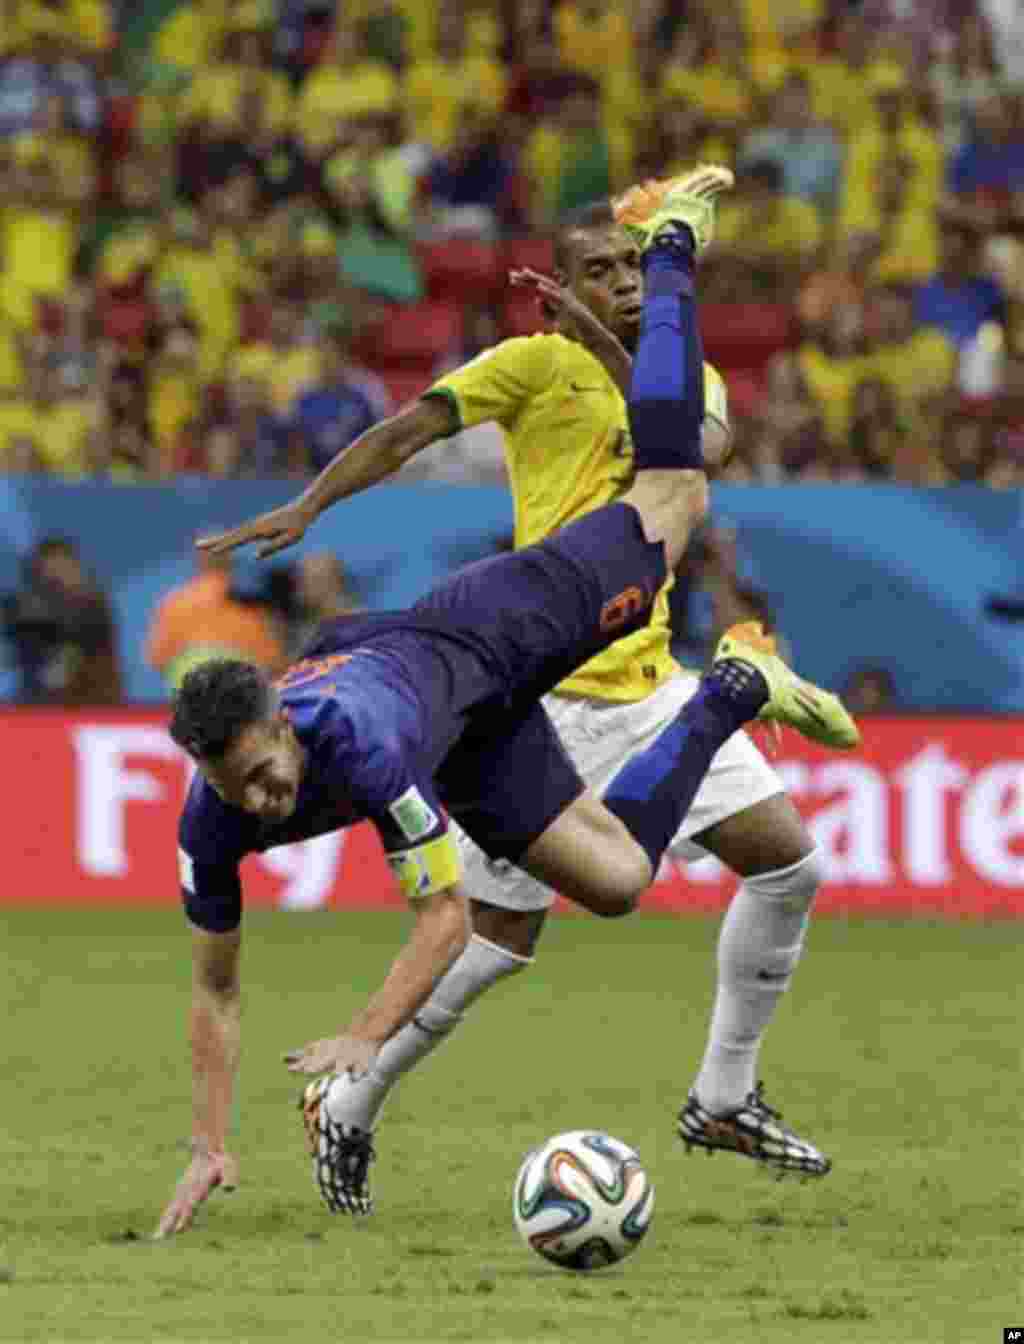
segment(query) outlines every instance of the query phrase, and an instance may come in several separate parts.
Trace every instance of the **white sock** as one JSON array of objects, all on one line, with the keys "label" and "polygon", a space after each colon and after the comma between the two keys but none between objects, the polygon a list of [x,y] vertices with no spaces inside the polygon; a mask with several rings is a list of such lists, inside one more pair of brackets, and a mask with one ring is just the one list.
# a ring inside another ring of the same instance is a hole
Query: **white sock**
[{"label": "white sock", "polygon": [[718,985],[705,1055],[695,1085],[696,1096],[706,1109],[719,1114],[738,1108],[755,1086],[758,1054],[762,1035],[790,981],[803,949],[810,908],[821,880],[821,861],[816,851],[787,868],[746,878],[735,895],[723,920],[718,945]]},{"label": "white sock", "polygon": [[385,1042],[371,1070],[355,1082],[346,1074],[331,1084],[326,1101],[328,1113],[334,1122],[369,1130],[373,1128],[387,1096],[394,1083],[441,1044],[459,1022],[465,1009],[497,981],[524,969],[533,959],[524,957],[474,934],[462,954],[436,986],[430,998],[413,1020]]}]

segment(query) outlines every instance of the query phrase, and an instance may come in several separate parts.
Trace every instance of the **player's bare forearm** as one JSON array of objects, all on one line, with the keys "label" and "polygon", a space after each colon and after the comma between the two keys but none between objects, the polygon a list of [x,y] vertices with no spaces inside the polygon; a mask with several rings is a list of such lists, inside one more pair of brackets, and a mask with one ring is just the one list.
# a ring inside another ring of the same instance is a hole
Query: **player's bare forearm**
[{"label": "player's bare forearm", "polygon": [[417,909],[417,921],[407,942],[393,964],[381,988],[345,1030],[337,1037],[319,1039],[285,1054],[284,1059],[290,1071],[309,1075],[347,1072],[357,1078],[370,1069],[381,1045],[414,1018],[437,984],[464,950],[470,934],[468,902],[457,884],[425,899]]},{"label": "player's bare forearm", "polygon": [[417,912],[416,922],[408,940],[395,960],[382,986],[348,1028],[346,1034],[381,1045],[411,1020],[430,996],[435,986],[465,949],[470,933],[468,903],[460,887],[456,885],[425,899]]},{"label": "player's bare forearm", "polygon": [[160,1220],[154,1235],[158,1240],[182,1232],[191,1224],[197,1210],[215,1189],[232,1190],[238,1185],[238,1165],[225,1148],[240,1047],[240,1004],[238,974],[239,932],[216,934],[193,928],[193,994],[190,1013],[193,1078],[192,1158]]},{"label": "player's bare forearm", "polygon": [[628,398],[630,392],[632,365],[632,358],[619,340],[588,310],[581,305],[581,312],[575,315],[574,319],[581,341],[602,364],[624,397]]},{"label": "player's bare forearm", "polygon": [[200,538],[196,543],[199,549],[211,555],[225,554],[240,546],[257,542],[259,558],[268,557],[298,542],[318,516],[333,503],[370,487],[398,470],[409,458],[432,442],[453,432],[457,425],[447,402],[441,398],[429,398],[413,404],[372,428],[334,458],[305,491],[287,504],[229,530]]},{"label": "player's bare forearm", "polygon": [[394,474],[416,453],[453,430],[452,416],[447,402],[439,398],[430,398],[415,403],[369,429],[347,448],[339,453],[295,501],[312,519],[336,502],[364,490]]},{"label": "player's bare forearm", "polygon": [[225,1150],[240,1049],[240,998],[237,986],[226,992],[213,992],[197,983],[194,988],[190,1019],[193,1078],[193,1111],[192,1140],[197,1151],[219,1153]]},{"label": "player's bare forearm", "polygon": [[193,1074],[193,1143],[211,1152],[221,1152],[225,1146],[240,1049],[240,991],[239,962],[241,941],[239,931],[215,934],[195,927],[192,932],[193,970],[193,988],[190,1015],[190,1034]]}]

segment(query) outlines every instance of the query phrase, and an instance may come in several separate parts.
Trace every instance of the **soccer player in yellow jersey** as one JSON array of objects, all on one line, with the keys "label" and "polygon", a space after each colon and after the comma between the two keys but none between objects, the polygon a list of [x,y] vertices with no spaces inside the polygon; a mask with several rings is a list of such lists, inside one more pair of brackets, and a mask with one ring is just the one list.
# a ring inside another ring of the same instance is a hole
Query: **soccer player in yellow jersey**
[{"label": "soccer player in yellow jersey", "polygon": [[[640,249],[606,204],[575,217],[557,239],[558,283],[523,274],[519,281],[536,284],[555,317],[554,332],[502,342],[439,381],[418,401],[357,439],[295,502],[202,544],[219,551],[256,540],[265,556],[297,541],[324,508],[389,476],[418,451],[463,427],[494,419],[504,428],[515,511],[515,546],[527,545],[623,495],[633,476],[632,448],[623,393],[640,327],[642,291]],[[737,732],[718,752],[671,850],[681,858],[713,853],[743,879],[722,924],[718,950],[718,984],[705,1057],[677,1122],[685,1145],[739,1152],[782,1171],[823,1176],[831,1164],[814,1146],[779,1124],[755,1080],[760,1040],[798,962],[822,869],[812,841],[778,777],[745,734]],[[356,1132],[372,1131],[389,1089],[450,1033],[471,1003],[496,982],[527,967],[554,896],[542,883],[504,862],[492,862],[465,837],[462,842],[466,887],[471,892],[474,937],[414,1020],[384,1044],[371,1070],[349,1085],[342,1103],[332,1091],[333,1118]],[[699,681],[671,656],[667,601],[668,581],[648,626],[599,654],[545,698],[546,707],[586,785],[599,792],[634,751],[651,743],[693,694]],[[710,464],[726,456],[729,433],[725,389],[715,370],[705,365],[704,458]]]}]

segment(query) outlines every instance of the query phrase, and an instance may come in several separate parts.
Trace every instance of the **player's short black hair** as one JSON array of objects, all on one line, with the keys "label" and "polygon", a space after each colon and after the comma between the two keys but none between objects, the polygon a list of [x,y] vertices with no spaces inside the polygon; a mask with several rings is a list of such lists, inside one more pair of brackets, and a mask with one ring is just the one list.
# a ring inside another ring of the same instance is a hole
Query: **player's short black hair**
[{"label": "player's short black hair", "polygon": [[554,262],[557,269],[567,273],[571,265],[575,236],[590,231],[599,231],[615,227],[616,223],[611,204],[609,200],[600,200],[585,205],[568,214],[559,224],[553,238]]},{"label": "player's short black hair", "polygon": [[238,660],[214,659],[200,664],[188,672],[174,698],[170,733],[174,741],[196,759],[216,759],[224,754],[243,730],[272,716],[277,706],[276,693],[266,675],[255,665]]}]

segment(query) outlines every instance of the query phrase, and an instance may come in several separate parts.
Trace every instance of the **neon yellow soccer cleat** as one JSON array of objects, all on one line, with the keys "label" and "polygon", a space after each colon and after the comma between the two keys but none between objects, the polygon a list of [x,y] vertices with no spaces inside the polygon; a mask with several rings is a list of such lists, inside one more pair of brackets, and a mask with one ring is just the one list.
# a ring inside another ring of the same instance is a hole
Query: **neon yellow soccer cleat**
[{"label": "neon yellow soccer cleat", "polygon": [[648,247],[667,225],[686,224],[693,233],[698,253],[708,246],[713,237],[716,196],[734,186],[734,176],[729,169],[715,165],[699,165],[694,170],[679,177],[663,180],[650,179],[631,188],[613,202],[613,211],[617,221],[644,250]]},{"label": "neon yellow soccer cleat", "polygon": [[789,725],[809,739],[834,748],[849,749],[859,745],[860,735],[855,722],[836,695],[798,677],[775,652],[775,640],[765,633],[757,621],[732,626],[723,636],[716,650],[714,663],[724,659],[741,659],[759,670],[768,684],[770,698],[758,714],[759,719]]}]

